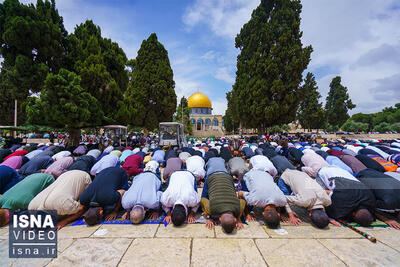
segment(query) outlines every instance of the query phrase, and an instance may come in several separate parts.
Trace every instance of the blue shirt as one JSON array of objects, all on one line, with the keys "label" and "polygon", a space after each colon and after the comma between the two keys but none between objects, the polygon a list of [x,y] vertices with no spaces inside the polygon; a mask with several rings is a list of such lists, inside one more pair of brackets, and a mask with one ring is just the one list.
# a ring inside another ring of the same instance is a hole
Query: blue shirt
[{"label": "blue shirt", "polygon": [[13,169],[7,166],[0,166],[0,194],[3,194],[12,187],[20,181],[20,178],[17,172]]},{"label": "blue shirt", "polygon": [[136,205],[141,205],[145,208],[150,209],[158,209],[160,206],[160,202],[162,194],[162,191],[160,191],[161,184],[161,180],[157,175],[152,172],[143,172],[133,178],[132,184],[128,191],[123,195],[122,200],[122,204],[123,208],[127,211],[131,209]]}]

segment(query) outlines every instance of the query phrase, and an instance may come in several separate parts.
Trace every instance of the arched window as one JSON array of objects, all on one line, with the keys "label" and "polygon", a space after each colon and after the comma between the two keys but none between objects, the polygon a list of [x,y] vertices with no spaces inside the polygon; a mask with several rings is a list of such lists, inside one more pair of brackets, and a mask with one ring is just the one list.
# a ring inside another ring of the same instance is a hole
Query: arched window
[{"label": "arched window", "polygon": [[203,120],[202,119],[198,119],[197,122],[197,127],[196,127],[198,131],[202,130]]},{"label": "arched window", "polygon": [[196,123],[195,119],[192,119],[190,120],[192,124],[196,124]]},{"label": "arched window", "polygon": [[208,118],[206,119],[205,120],[205,129],[206,131],[209,130],[211,124],[211,120]]},{"label": "arched window", "polygon": [[215,118],[214,118],[212,122],[212,126],[218,126],[219,124],[218,120]]}]

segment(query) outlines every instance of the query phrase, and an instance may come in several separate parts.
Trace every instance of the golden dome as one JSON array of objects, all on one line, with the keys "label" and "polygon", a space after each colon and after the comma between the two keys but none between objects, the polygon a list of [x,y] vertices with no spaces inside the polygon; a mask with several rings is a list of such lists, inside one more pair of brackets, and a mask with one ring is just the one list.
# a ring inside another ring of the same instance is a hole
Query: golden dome
[{"label": "golden dome", "polygon": [[197,107],[204,108],[212,108],[211,102],[209,98],[205,95],[199,92],[192,94],[188,99],[188,107],[191,108]]}]

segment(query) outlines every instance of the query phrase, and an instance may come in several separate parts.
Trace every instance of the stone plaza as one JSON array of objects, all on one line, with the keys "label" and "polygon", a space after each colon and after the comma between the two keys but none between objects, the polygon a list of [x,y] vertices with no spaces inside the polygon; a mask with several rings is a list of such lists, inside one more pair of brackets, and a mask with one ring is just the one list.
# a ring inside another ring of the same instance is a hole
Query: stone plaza
[{"label": "stone plaza", "polygon": [[[172,225],[156,224],[126,225],[104,224],[91,227],[85,226],[66,226],[58,232],[58,257],[54,259],[9,259],[8,254],[8,227],[0,228],[0,266],[28,266],[32,267],[47,266],[398,266],[400,262],[400,231],[390,228],[376,227],[367,228],[359,227],[359,229],[375,237],[377,242],[373,243],[352,230],[345,227],[337,227],[330,224],[327,228],[322,230],[315,227],[305,220],[300,226],[293,226],[288,223],[281,223],[280,229],[270,229],[257,222],[250,222],[242,229],[231,234],[225,234],[220,225],[211,230],[207,229],[204,224],[186,224],[180,227],[176,227]],[[297,209],[297,215],[302,211]]]}]

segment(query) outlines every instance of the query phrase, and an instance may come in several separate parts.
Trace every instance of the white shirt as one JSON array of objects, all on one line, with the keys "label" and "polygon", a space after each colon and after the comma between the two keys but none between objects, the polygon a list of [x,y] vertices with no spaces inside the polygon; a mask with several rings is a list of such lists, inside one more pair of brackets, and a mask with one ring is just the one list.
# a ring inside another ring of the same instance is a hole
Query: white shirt
[{"label": "white shirt", "polygon": [[198,194],[194,189],[195,178],[191,172],[187,171],[176,171],[170,176],[169,180],[169,184],[165,192],[162,193],[161,201],[163,209],[166,213],[176,204],[183,204],[186,208],[191,207],[194,213],[199,208],[200,198]]},{"label": "white shirt", "polygon": [[333,190],[335,188],[335,184],[334,181],[330,181],[329,179],[335,177],[340,177],[355,181],[360,182],[359,180],[352,175],[347,171],[343,169],[336,166],[329,166],[327,167],[323,167],[319,170],[318,175],[318,176],[329,190]]},{"label": "white shirt", "polygon": [[86,155],[91,156],[92,156],[96,159],[102,154],[100,150],[96,149],[90,149],[92,150],[88,151]]},{"label": "white shirt", "polygon": [[67,157],[71,155],[71,152],[69,151],[63,151],[59,152],[57,154],[53,155],[52,159],[55,161],[56,161],[64,157]]},{"label": "white shirt", "polygon": [[199,156],[195,155],[188,158],[187,157],[186,164],[187,170],[194,174],[197,177],[204,177],[206,172],[205,173],[204,165],[205,167],[205,162],[203,158]]},{"label": "white shirt", "polygon": [[252,157],[251,158],[249,162],[251,164],[252,168],[253,169],[257,170],[266,171],[271,175],[273,176],[273,177],[277,175],[277,170],[273,164],[266,156],[260,155],[256,155]]},{"label": "white shirt", "polygon": [[311,153],[315,154],[316,152],[313,150],[309,148],[304,149],[303,152],[302,150],[303,154]]}]

